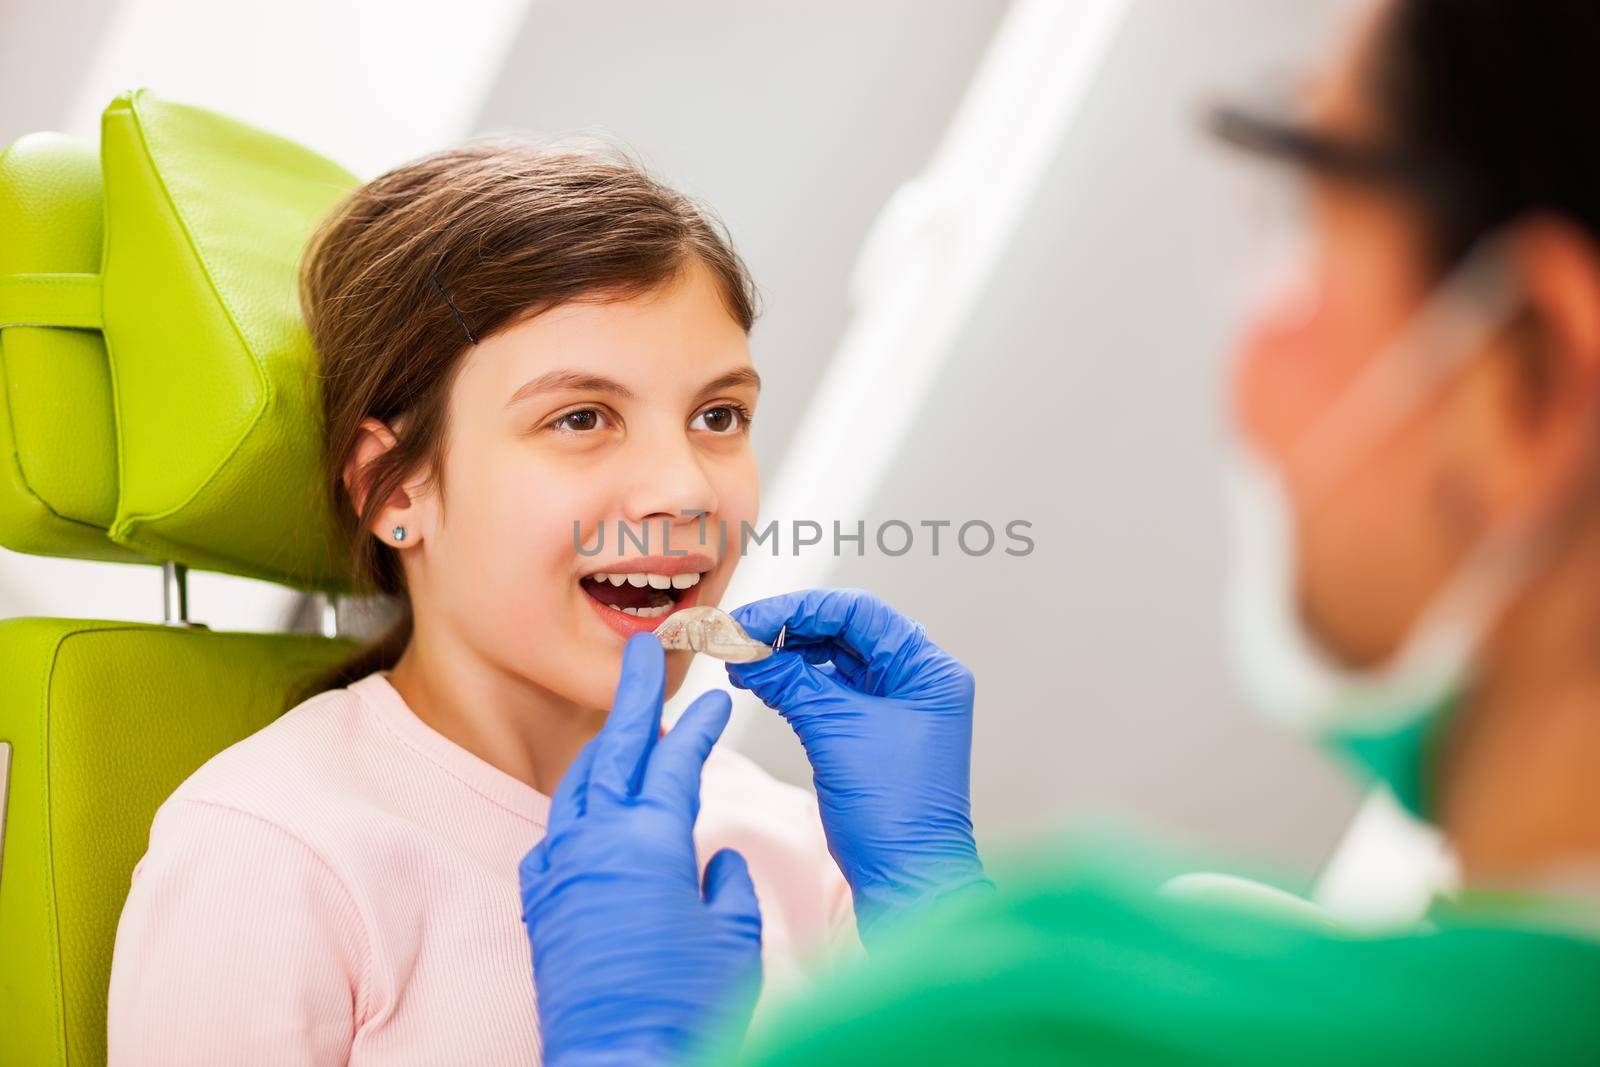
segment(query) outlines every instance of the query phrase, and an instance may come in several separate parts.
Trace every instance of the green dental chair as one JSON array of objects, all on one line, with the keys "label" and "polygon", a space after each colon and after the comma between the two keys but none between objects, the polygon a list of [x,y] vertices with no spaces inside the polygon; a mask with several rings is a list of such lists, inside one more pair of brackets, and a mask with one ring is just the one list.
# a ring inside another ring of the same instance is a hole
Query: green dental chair
[{"label": "green dental chair", "polygon": [[166,625],[23,617],[0,623],[0,1065],[86,1067],[104,1062],[107,989],[117,920],[156,808],[180,782],[215,753],[272,721],[354,648],[339,637],[214,632],[187,619],[183,583],[187,567],[254,577],[327,594],[345,593],[345,560],[320,483],[320,422],[315,358],[296,306],[296,267],[302,247],[316,223],[357,181],[343,169],[291,143],[223,117],[137,91],[119,96],[104,112],[99,149],[58,134],[30,134],[0,153],[0,544],[16,551],[151,567],[151,598],[164,589]]}]

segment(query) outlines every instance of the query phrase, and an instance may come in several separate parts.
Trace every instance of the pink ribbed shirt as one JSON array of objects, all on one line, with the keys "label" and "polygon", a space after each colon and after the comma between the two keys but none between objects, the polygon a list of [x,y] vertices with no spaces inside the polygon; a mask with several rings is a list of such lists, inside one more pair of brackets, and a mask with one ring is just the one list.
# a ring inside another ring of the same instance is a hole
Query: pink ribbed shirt
[{"label": "pink ribbed shirt", "polygon": [[[198,769],[159,809],[118,926],[109,998],[108,1038],[111,1067],[142,1065],[525,1065],[539,1062],[530,953],[520,909],[518,862],[544,832],[549,798],[450,741],[417,719],[381,671],[307,701]],[[799,980],[799,957],[850,929],[849,891],[826,849],[813,796],[769,777],[747,759],[719,747],[706,764],[696,842],[702,864],[720,847],[735,847],[747,858],[763,914],[767,991]]]}]

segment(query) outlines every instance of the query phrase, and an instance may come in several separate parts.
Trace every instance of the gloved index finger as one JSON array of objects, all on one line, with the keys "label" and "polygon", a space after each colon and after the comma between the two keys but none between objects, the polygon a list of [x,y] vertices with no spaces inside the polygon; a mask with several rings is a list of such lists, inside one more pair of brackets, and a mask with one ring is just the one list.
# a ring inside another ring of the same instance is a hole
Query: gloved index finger
[{"label": "gloved index finger", "polygon": [[639,633],[630,637],[624,649],[621,673],[610,714],[595,742],[596,747],[587,790],[587,803],[592,805],[598,792],[620,799],[637,794],[649,756],[659,734],[664,699],[665,663],[663,648],[652,633]]}]

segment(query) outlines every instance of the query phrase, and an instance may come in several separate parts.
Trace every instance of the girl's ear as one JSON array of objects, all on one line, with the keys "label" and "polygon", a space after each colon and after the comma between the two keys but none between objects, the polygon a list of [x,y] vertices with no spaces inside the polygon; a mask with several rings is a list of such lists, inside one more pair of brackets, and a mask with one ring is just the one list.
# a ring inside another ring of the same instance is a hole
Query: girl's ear
[{"label": "girl's ear", "polygon": [[[372,463],[395,446],[396,438],[387,425],[380,420],[368,417],[359,424],[357,440],[346,459],[342,477],[345,488],[358,515],[362,512],[371,488]],[[396,547],[408,546],[420,540],[421,531],[410,495],[401,486],[397,486],[373,516],[370,530],[379,540]]]}]

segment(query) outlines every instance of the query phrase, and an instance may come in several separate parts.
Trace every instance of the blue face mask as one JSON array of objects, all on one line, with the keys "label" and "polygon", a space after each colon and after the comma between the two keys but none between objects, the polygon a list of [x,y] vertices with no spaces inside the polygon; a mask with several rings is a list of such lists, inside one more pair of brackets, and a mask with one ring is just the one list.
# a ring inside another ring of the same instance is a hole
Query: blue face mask
[{"label": "blue face mask", "polygon": [[[1293,514],[1276,470],[1241,444],[1229,468],[1231,555],[1225,619],[1234,669],[1244,697],[1259,713],[1303,731],[1386,784],[1406,808],[1423,817],[1432,815],[1432,766],[1450,712],[1462,702],[1473,680],[1475,656],[1483,638],[1528,572],[1531,539],[1514,530],[1488,537],[1418,619],[1400,649],[1381,667],[1357,670],[1339,663],[1305,627],[1299,608]],[[1519,304],[1502,248],[1492,240],[1479,247],[1436,291],[1414,320],[1300,441],[1289,460],[1312,488],[1313,501],[1331,490],[1365,454],[1432,397],[1511,320]]]}]

